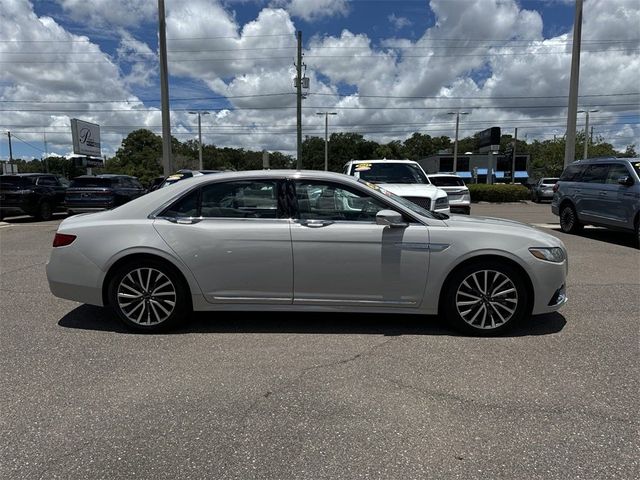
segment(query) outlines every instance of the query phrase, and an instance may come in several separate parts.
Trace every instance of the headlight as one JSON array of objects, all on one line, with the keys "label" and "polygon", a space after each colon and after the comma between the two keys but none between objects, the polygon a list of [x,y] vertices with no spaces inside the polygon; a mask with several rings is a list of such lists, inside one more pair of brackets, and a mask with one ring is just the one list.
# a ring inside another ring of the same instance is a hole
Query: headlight
[{"label": "headlight", "polygon": [[567,258],[563,249],[559,247],[533,247],[528,249],[536,258],[547,261],[557,263],[561,263]]},{"label": "headlight", "polygon": [[444,197],[440,198],[437,198],[435,202],[435,207],[436,209],[441,208],[445,208],[449,206],[449,204],[448,197]]}]

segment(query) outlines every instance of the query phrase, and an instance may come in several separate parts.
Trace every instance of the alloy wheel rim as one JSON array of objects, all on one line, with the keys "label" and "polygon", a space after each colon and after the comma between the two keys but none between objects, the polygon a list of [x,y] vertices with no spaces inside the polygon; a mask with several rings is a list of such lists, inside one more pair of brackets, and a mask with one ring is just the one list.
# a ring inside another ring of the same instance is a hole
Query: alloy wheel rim
[{"label": "alloy wheel rim", "polygon": [[488,330],[497,328],[507,323],[514,315],[518,306],[518,293],[514,282],[504,273],[493,270],[480,270],[469,275],[459,284],[455,298],[457,311],[462,319],[473,328]]},{"label": "alloy wheel rim", "polygon": [[566,207],[563,211],[562,217],[563,223],[566,229],[571,229],[573,225],[574,219],[573,212],[570,208]]},{"label": "alloy wheel rim", "polygon": [[165,321],[174,312],[177,296],[175,285],[163,272],[153,268],[144,267],[132,270],[122,278],[117,289],[117,299],[120,310],[131,322],[140,325],[157,325]]}]

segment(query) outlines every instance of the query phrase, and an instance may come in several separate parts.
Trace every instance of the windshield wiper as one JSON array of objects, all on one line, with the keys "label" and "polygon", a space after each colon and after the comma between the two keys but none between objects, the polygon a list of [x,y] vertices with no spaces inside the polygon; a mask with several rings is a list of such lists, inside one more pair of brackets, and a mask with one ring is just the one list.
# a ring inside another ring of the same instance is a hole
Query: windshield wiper
[{"label": "windshield wiper", "polygon": [[449,219],[450,217],[449,215],[439,212],[434,211],[430,211],[430,213],[436,217],[437,219],[444,220]]}]

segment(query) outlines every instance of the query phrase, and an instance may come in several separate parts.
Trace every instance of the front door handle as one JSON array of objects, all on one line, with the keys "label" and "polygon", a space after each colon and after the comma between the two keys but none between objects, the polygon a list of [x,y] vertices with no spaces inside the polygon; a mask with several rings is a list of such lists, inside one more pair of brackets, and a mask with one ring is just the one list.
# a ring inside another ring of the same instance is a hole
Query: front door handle
[{"label": "front door handle", "polygon": [[313,220],[304,220],[300,222],[301,225],[312,228],[319,228],[324,227],[330,225],[334,223],[333,221],[327,220],[311,219]]},{"label": "front door handle", "polygon": [[606,196],[607,194],[607,192],[599,192],[599,196]]}]

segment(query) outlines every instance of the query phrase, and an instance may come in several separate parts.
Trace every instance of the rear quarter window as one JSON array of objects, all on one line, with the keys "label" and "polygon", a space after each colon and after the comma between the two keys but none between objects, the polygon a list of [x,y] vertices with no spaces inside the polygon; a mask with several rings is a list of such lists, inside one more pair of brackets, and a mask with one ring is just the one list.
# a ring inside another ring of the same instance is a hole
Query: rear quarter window
[{"label": "rear quarter window", "polygon": [[566,168],[558,180],[562,181],[579,181],[585,169],[585,165],[571,165]]}]

